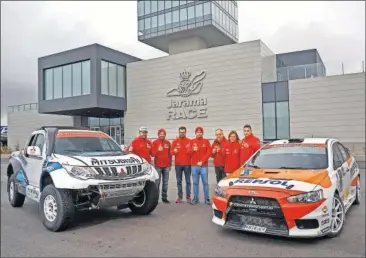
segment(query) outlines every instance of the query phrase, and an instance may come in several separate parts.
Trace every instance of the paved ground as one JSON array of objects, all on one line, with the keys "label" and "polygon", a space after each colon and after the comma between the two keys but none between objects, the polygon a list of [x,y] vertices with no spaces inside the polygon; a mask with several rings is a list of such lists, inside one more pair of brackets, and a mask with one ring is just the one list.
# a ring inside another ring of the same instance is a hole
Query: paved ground
[{"label": "paved ground", "polygon": [[[10,206],[7,199],[6,188],[5,166],[1,165],[1,256],[33,256],[101,256],[110,257],[114,256],[151,257],[196,257],[200,256],[211,257],[365,257],[365,205],[352,207],[347,216],[347,221],[341,236],[335,239],[295,240],[244,233],[240,233],[219,227],[211,223],[211,207],[202,204],[195,206],[184,204],[160,204],[150,216],[142,217],[133,216],[129,212],[112,210],[84,212],[78,216],[79,225],[65,232],[57,233],[48,232],[41,223],[38,215],[37,206],[34,202],[27,200],[23,208],[14,209]],[[175,198],[176,190],[174,176],[170,185],[170,195],[171,199]],[[210,182],[214,183],[214,178],[210,177]],[[365,185],[363,176],[363,190]]]}]

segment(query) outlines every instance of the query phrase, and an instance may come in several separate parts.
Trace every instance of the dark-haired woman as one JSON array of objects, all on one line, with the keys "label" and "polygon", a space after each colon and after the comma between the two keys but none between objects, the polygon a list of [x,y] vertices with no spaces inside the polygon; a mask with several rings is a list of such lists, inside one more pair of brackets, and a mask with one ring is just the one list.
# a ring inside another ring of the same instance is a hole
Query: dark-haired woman
[{"label": "dark-haired woman", "polygon": [[225,165],[224,170],[227,176],[231,174],[237,170],[240,166],[240,150],[241,146],[239,142],[239,138],[237,132],[235,131],[231,131],[228,136],[228,141],[226,142],[222,151],[222,154],[225,155]]}]

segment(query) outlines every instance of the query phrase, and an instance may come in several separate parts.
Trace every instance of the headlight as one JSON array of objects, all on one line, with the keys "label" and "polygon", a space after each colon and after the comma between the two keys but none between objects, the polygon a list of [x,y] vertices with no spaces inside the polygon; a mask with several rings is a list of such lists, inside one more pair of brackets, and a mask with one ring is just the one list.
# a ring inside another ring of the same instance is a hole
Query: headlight
[{"label": "headlight", "polygon": [[221,187],[217,185],[215,189],[215,195],[217,195],[217,196],[225,198],[226,197],[226,193]]},{"label": "headlight", "polygon": [[146,161],[145,161],[142,166],[142,169],[145,173],[150,174],[152,170],[151,169],[151,164]]},{"label": "headlight", "polygon": [[296,195],[288,197],[287,200],[290,203],[314,203],[319,201],[323,199],[323,192],[320,188],[320,190],[308,192],[303,194]]},{"label": "headlight", "polygon": [[70,175],[77,178],[82,179],[86,179],[95,178],[96,173],[92,168],[88,167],[67,166],[64,166],[65,169],[68,173]]}]

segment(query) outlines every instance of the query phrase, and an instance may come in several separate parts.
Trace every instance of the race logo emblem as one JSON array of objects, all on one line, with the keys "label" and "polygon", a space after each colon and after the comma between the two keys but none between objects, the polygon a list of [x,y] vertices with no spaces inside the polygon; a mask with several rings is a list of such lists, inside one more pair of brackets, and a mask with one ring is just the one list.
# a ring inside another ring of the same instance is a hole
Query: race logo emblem
[{"label": "race logo emblem", "polygon": [[179,96],[184,97],[189,97],[189,96],[198,94],[201,92],[203,85],[202,80],[206,77],[206,73],[203,71],[192,78],[194,79],[190,79],[191,75],[191,73],[187,71],[185,71],[180,74],[181,81],[177,89],[174,89],[168,92],[167,95],[169,97],[175,97]]},{"label": "race logo emblem", "polygon": [[324,214],[328,212],[328,210],[327,206],[324,206],[322,209],[322,211]]},{"label": "race logo emblem", "polygon": [[248,191],[248,194],[251,195],[256,195],[258,193],[255,191]]}]

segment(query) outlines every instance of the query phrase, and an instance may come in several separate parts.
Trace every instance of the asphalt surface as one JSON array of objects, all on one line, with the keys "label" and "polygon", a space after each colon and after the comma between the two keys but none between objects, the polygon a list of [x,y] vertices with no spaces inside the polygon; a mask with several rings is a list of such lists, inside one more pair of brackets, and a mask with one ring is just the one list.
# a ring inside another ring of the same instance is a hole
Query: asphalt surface
[{"label": "asphalt surface", "polygon": [[[171,204],[159,204],[156,210],[149,216],[134,216],[127,210],[119,212],[115,209],[81,212],[77,218],[78,224],[74,227],[64,232],[56,233],[49,232],[43,227],[38,214],[38,207],[35,202],[27,200],[22,208],[12,208],[8,202],[6,188],[5,164],[1,164],[1,257],[16,256],[20,257],[57,256],[79,256],[94,256],[115,257],[119,256],[140,257],[196,257],[200,256],[209,257],[365,257],[365,205],[355,206],[351,208],[347,215],[347,220],[342,233],[338,238],[331,239],[325,238],[312,240],[308,239],[297,240],[247,233],[242,233],[216,226],[212,223],[211,207],[203,204],[194,206],[187,204],[176,204],[172,201],[176,196],[176,189],[174,176],[170,181],[169,191]],[[214,172],[211,167],[210,190],[213,193],[214,181]],[[363,190],[365,186],[365,177],[361,177]]]}]

